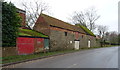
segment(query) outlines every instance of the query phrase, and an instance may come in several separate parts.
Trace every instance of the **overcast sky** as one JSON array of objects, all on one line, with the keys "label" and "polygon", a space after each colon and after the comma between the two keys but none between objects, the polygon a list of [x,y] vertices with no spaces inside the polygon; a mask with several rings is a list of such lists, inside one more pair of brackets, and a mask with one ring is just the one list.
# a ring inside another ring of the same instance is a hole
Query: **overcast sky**
[{"label": "overcast sky", "polygon": [[[50,11],[49,9],[50,15],[51,15],[56,18],[57,18],[66,22],[67,22],[71,21],[69,19],[71,15],[72,15],[74,11],[83,11],[83,10],[91,7],[95,7],[97,10],[97,14],[101,16],[96,22],[96,24],[101,25],[105,25],[109,27],[109,31],[118,31],[118,3],[120,0],[41,0],[44,2],[48,3],[49,7],[50,5]],[[16,5],[14,6],[16,6],[21,9],[23,9],[22,4],[21,6],[21,2],[24,0],[5,0],[6,1],[10,1]],[[34,1],[36,0],[25,0],[23,1],[25,2]],[[42,1],[40,0],[39,0],[37,1]]]}]

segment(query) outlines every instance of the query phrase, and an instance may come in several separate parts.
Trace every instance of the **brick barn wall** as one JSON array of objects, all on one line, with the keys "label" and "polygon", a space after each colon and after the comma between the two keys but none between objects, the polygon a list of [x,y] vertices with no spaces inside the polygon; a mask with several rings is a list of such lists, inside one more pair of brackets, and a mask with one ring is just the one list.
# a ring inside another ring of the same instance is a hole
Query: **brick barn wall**
[{"label": "brick barn wall", "polygon": [[80,43],[80,48],[84,48],[88,46],[87,43],[88,45],[88,39],[87,35],[82,35],[79,37]]},{"label": "brick barn wall", "polygon": [[66,32],[74,34],[74,32],[72,31],[60,28],[54,27],[51,26],[50,29],[51,30],[59,31]]},{"label": "brick barn wall", "polygon": [[50,32],[48,24],[46,23],[42,17],[40,17],[36,20],[38,21],[36,22],[34,27],[33,28],[34,30],[42,33],[49,36]]},{"label": "brick barn wall", "polygon": [[[50,27],[50,37],[49,35],[50,39],[50,49],[53,50],[61,50],[70,49],[74,49],[74,41],[75,39],[74,32],[67,30],[54,27]],[[67,36],[65,36],[65,32],[67,32]]]},{"label": "brick barn wall", "polygon": [[[59,28],[55,27],[50,27],[50,37],[49,35],[50,39],[50,46],[52,50],[57,50],[70,49],[74,49],[74,42],[75,44],[74,40],[76,39],[81,41],[80,42],[79,47],[82,48],[88,48],[88,42],[90,38],[91,43],[91,47],[95,47],[100,46],[100,44],[96,39],[96,38],[92,36],[79,33],[77,33],[77,39],[76,36],[76,32],[71,31]],[[67,32],[67,36],[65,36],[65,32]],[[72,41],[72,43],[69,42]]]},{"label": "brick barn wall", "polygon": [[96,41],[95,37],[89,36],[89,38],[91,42],[91,47],[96,47]]},{"label": "brick barn wall", "polygon": [[91,40],[91,47],[100,47],[100,43],[99,40],[96,39],[96,37],[92,37],[92,39],[90,36]]},{"label": "brick barn wall", "polygon": [[84,35],[79,37],[80,43],[80,48],[87,48],[88,46],[88,41],[90,40],[91,43],[90,44],[91,47],[100,47],[100,43],[97,39],[96,41],[96,37],[88,35]]}]

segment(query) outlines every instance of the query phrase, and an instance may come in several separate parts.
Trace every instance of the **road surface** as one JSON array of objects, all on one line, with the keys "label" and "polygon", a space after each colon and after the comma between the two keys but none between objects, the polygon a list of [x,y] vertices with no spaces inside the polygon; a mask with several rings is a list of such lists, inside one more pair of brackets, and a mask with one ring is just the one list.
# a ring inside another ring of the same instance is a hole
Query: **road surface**
[{"label": "road surface", "polygon": [[10,68],[14,67],[15,68],[118,68],[118,47],[109,47],[107,48],[101,48],[95,49],[85,50],[73,53],[66,54],[58,56],[51,57],[43,59],[36,60],[24,63],[16,64],[17,65],[7,66]]}]

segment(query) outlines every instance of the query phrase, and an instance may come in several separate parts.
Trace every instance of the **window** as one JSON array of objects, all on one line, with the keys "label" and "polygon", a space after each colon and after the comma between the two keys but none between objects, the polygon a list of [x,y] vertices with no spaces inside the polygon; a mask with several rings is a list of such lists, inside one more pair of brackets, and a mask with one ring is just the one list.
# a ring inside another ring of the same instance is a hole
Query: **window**
[{"label": "window", "polygon": [[82,34],[82,39],[84,37]]},{"label": "window", "polygon": [[67,36],[67,32],[65,32],[65,36]]}]

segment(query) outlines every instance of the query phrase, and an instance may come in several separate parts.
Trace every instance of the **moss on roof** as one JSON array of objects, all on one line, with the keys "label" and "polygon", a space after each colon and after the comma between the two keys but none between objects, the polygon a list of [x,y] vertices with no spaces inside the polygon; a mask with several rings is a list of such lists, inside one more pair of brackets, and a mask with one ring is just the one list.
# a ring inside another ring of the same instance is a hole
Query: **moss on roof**
[{"label": "moss on roof", "polygon": [[80,27],[88,34],[92,36],[96,36],[92,33],[94,32],[92,32],[87,28],[79,24],[76,24],[76,26]]},{"label": "moss on roof", "polygon": [[25,29],[19,28],[19,34],[18,32],[19,36],[30,36],[43,37],[48,37],[48,36],[43,34],[39,32],[37,32],[33,30]]},{"label": "moss on roof", "polygon": [[18,32],[19,36],[32,36],[30,34],[26,34],[26,33],[19,32],[19,34]]}]

